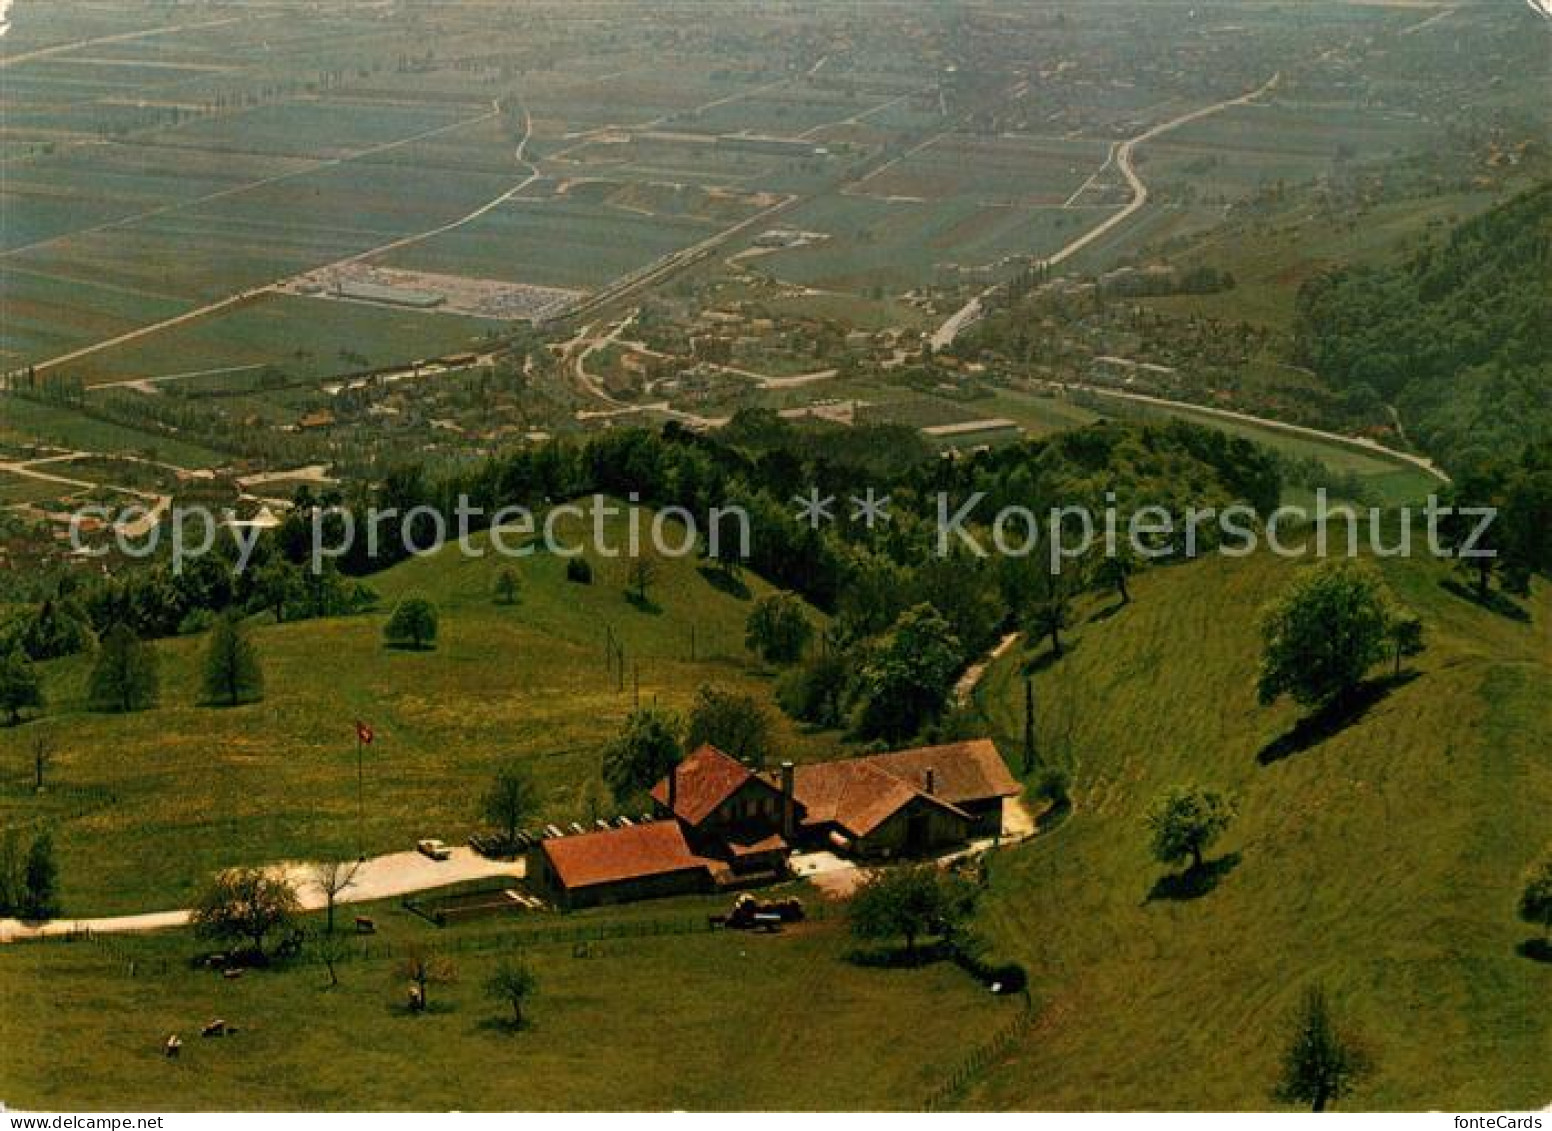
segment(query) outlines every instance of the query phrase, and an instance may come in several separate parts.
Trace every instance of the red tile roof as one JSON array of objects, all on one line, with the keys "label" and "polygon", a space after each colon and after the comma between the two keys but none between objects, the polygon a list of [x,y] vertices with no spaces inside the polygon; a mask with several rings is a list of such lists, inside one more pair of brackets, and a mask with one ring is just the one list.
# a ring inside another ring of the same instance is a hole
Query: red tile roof
[{"label": "red tile roof", "polygon": [[566,888],[573,889],[707,867],[711,862],[692,852],[678,823],[666,820],[624,828],[545,840],[540,846],[555,874]]},{"label": "red tile roof", "polygon": [[1018,795],[1020,785],[1009,771],[995,745],[986,738],[951,744],[919,748],[869,756],[864,760],[920,789],[926,789],[926,771],[932,769],[934,776],[934,796],[955,805]]},{"label": "red tile roof", "polygon": [[[704,744],[686,757],[677,767],[676,774],[674,814],[692,827],[698,826],[729,798],[752,779],[770,785],[745,766],[712,745]],[[668,782],[665,777],[652,788],[651,797],[660,804],[668,808]]]},{"label": "red tile roof", "polygon": [[778,834],[772,834],[742,842],[730,839],[727,843],[727,849],[733,857],[744,857],[786,851],[789,847],[787,841]]}]

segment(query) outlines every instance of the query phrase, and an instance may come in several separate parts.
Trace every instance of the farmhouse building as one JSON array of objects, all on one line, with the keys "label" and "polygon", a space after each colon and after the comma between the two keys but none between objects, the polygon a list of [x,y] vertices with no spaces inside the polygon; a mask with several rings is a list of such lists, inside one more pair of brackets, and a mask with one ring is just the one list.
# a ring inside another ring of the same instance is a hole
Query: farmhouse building
[{"label": "farmhouse building", "polygon": [[548,893],[563,907],[576,908],[711,890],[710,861],[693,853],[678,823],[666,821],[546,840],[529,859],[528,880]]},{"label": "farmhouse building", "polygon": [[793,792],[802,815],[798,828],[804,841],[864,858],[885,858],[897,855],[911,855],[962,845],[967,841],[971,820],[965,812],[877,766],[871,759],[862,758],[796,767]]},{"label": "farmhouse building", "polygon": [[724,860],[729,871],[740,877],[778,879],[792,845],[790,835],[784,837],[784,794],[777,786],[712,745],[702,745],[650,791],[659,816],[676,819],[692,845],[712,857]]},{"label": "farmhouse building", "polygon": [[982,739],[952,744],[911,749],[869,756],[866,761],[964,812],[972,821],[967,834],[972,838],[996,836],[1002,831],[1004,802],[1019,795],[1021,788],[1008,769],[996,747],[990,740]]},{"label": "farmhouse building", "polygon": [[761,884],[780,880],[793,850],[827,849],[869,861],[947,851],[1001,833],[1004,802],[1020,790],[991,741],[978,740],[798,766],[786,762],[774,773],[756,771],[709,744],[696,749],[650,791],[657,818],[645,824],[541,841],[532,854],[528,876],[561,906],[572,907]]}]

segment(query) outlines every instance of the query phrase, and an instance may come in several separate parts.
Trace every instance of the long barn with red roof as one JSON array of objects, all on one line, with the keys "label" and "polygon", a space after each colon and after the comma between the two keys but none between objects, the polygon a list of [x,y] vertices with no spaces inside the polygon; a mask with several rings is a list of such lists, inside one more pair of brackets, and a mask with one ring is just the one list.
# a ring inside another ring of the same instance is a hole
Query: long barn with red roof
[{"label": "long barn with red roof", "polygon": [[787,860],[795,850],[829,849],[868,861],[941,853],[1002,832],[1003,807],[1020,789],[992,742],[985,739],[797,766],[785,762],[776,773],[758,772],[711,745],[698,747],[650,791],[657,818],[643,825],[543,840],[534,852],[528,876],[564,906],[579,906],[774,882],[787,875]]}]

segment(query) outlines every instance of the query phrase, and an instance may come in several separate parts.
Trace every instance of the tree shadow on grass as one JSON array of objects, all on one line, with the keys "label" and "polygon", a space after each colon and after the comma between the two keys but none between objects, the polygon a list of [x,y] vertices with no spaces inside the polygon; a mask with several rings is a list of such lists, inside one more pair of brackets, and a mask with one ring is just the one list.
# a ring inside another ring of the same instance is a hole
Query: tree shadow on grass
[{"label": "tree shadow on grass", "polygon": [[952,958],[952,949],[944,942],[918,944],[910,953],[903,946],[855,948],[847,952],[846,957],[848,961],[858,966],[874,968],[908,969],[934,964]]},{"label": "tree shadow on grass", "polygon": [[476,1029],[481,1031],[498,1033],[503,1035],[514,1036],[529,1031],[534,1028],[533,1022],[527,1018],[520,1024],[510,1017],[487,1017],[477,1022]]},{"label": "tree shadow on grass", "polygon": [[625,596],[628,603],[639,612],[654,615],[662,615],[663,608],[649,597],[645,597],[635,592],[627,592]]},{"label": "tree shadow on grass", "polygon": [[1040,653],[1029,658],[1022,666],[1022,675],[1035,675],[1047,670],[1076,651],[1078,646],[1077,642],[1064,640],[1061,652],[1058,654],[1047,645]]},{"label": "tree shadow on grass", "polygon": [[739,600],[747,600],[752,596],[748,586],[741,577],[707,565],[700,565],[697,570],[703,579],[714,588]]},{"label": "tree shadow on grass", "polygon": [[1088,619],[1088,623],[1097,623],[1105,621],[1113,617],[1126,608],[1129,603],[1118,599],[1113,603],[1092,613]]},{"label": "tree shadow on grass", "polygon": [[245,695],[234,701],[224,697],[216,698],[201,696],[198,702],[198,706],[209,709],[218,710],[232,710],[262,702],[263,695]]},{"label": "tree shadow on grass", "polygon": [[1516,953],[1523,957],[1539,963],[1552,964],[1552,941],[1544,937],[1533,937],[1525,940],[1516,947]]},{"label": "tree shadow on grass", "polygon": [[1231,853],[1215,859],[1204,861],[1202,866],[1190,868],[1183,872],[1160,877],[1150,889],[1145,902],[1164,901],[1188,901],[1198,899],[1210,893],[1237,867],[1241,860],[1240,853]]},{"label": "tree shadow on grass", "polygon": [[402,1001],[392,1001],[387,1006],[387,1011],[393,1016],[412,1019],[414,1018],[450,1014],[456,1012],[456,1007],[454,1003],[433,999],[421,1007],[415,1008]]},{"label": "tree shadow on grass", "polygon": [[1532,619],[1529,613],[1509,596],[1501,591],[1490,590],[1484,595],[1476,588],[1453,578],[1445,578],[1438,583],[1446,591],[1481,608],[1506,618],[1521,622],[1528,622]]},{"label": "tree shadow on grass", "polygon": [[1263,766],[1270,765],[1316,746],[1358,722],[1375,706],[1393,691],[1417,678],[1418,672],[1406,671],[1401,674],[1363,681],[1350,693],[1298,720],[1289,731],[1268,743],[1257,753],[1257,761]]},{"label": "tree shadow on grass", "polygon": [[1040,833],[1046,833],[1057,827],[1069,817],[1074,809],[1069,797],[1064,796],[1052,800],[1046,808],[1036,815],[1035,820],[1036,831]]}]

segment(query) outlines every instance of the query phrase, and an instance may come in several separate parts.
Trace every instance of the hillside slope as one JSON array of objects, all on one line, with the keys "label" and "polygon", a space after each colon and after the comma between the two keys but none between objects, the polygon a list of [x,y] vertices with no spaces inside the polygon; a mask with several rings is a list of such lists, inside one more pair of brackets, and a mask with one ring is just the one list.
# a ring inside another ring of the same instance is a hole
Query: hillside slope
[{"label": "hillside slope", "polygon": [[[1540,586],[1527,624],[1486,613],[1441,589],[1438,564],[1391,561],[1384,569],[1397,596],[1424,617],[1431,639],[1415,680],[1395,690],[1346,731],[1267,765],[1257,755],[1298,717],[1289,705],[1263,710],[1255,704],[1256,609],[1284,585],[1298,565],[1259,556],[1150,572],[1139,581],[1135,603],[1082,626],[1070,657],[1036,675],[1046,749],[1072,766],[1074,810],[1065,823],[998,861],[982,925],[997,947],[1026,963],[1046,1016],[962,1100],[970,1108],[1244,1109],[1268,1105],[1291,1012],[1306,984],[1324,982],[1339,1013],[1364,1036],[1379,1069],[1348,1107],[1439,1109],[1542,1107],[1552,1098],[1552,968],[1515,953],[1534,931],[1514,918],[1521,871],[1546,845],[1552,808],[1552,654],[1547,633],[1552,593]],[[1240,858],[1215,889],[1193,900],[1149,899],[1151,885],[1167,871],[1150,860],[1141,815],[1160,790],[1178,782],[1230,790],[1240,798],[1242,816],[1211,855]],[[997,664],[979,696],[1008,752],[1019,750],[1022,720],[1021,656]]]},{"label": "hillside slope", "polygon": [[1364,388],[1395,405],[1424,448],[1448,465],[1459,466],[1473,455],[1510,450],[1552,434],[1552,292],[1552,185],[1543,184],[1455,227],[1441,246],[1427,246],[1399,266],[1345,268],[1311,280],[1301,289],[1294,331],[1297,359],[1350,393]]},{"label": "hillside slope", "polygon": [[[589,816],[586,791],[599,773],[598,754],[635,702],[638,671],[641,700],[682,710],[703,682],[769,695],[771,681],[742,643],[749,606],[767,587],[746,574],[747,599],[716,588],[689,559],[663,560],[649,596],[657,607],[643,611],[625,599],[627,561],[592,555],[593,585],[570,583],[557,556],[464,558],[452,548],[403,563],[370,579],[384,600],[372,615],[278,624],[255,617],[253,637],[266,672],[265,700],[228,710],[199,703],[205,636],[160,641],[162,696],[159,708],[131,715],[94,714],[85,704],[86,656],[43,664],[49,717],[0,732],[0,825],[55,822],[65,915],[100,915],[181,906],[213,869],[234,864],[355,854],[356,842],[356,756],[353,719],[370,721],[378,737],[366,753],[364,841],[368,853],[403,850],[425,835],[458,842],[478,827],[478,800],[498,764],[517,756],[531,767],[551,821]],[[440,609],[440,642],[433,652],[385,649],[380,633],[397,599],[413,592],[430,597]],[[58,749],[45,794],[33,794],[29,743],[43,730],[53,735]],[[495,577],[507,565],[522,579],[519,603],[501,607],[492,598]],[[832,748],[825,736],[803,736],[783,724],[782,745],[800,757]],[[606,626],[625,647],[626,677],[621,687],[604,659]],[[611,545],[623,543],[623,524],[610,527]]]}]

